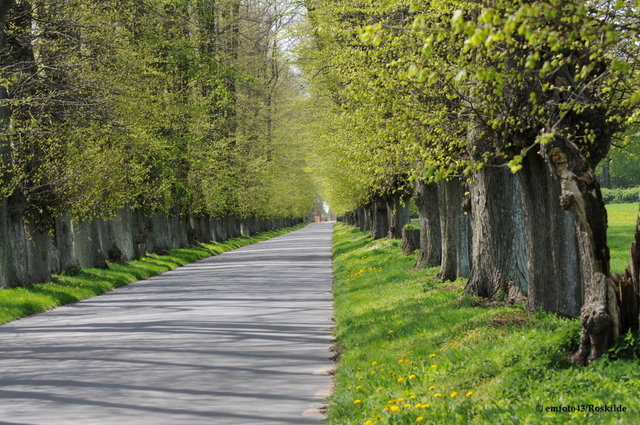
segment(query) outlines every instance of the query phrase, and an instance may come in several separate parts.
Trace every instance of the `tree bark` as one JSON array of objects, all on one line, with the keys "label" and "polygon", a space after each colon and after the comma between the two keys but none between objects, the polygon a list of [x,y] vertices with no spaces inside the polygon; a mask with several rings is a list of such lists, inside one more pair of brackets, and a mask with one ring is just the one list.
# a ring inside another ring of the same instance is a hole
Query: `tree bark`
[{"label": "tree bark", "polygon": [[372,204],[372,218],[371,237],[374,239],[380,239],[386,237],[389,231],[389,225],[387,213],[387,206],[386,202],[383,198],[379,197],[374,200]]},{"label": "tree bark", "polygon": [[453,179],[448,181],[438,182],[438,193],[441,223],[441,236],[442,248],[441,269],[439,277],[443,280],[454,280],[460,277],[468,277],[470,269],[470,235],[471,235],[469,218],[463,211],[462,206],[465,190],[459,179]]},{"label": "tree bark", "polygon": [[473,181],[470,188],[471,198],[472,246],[471,275],[465,292],[478,296],[493,299],[513,301],[525,301],[527,292],[527,268],[524,231],[524,213],[522,207],[521,191],[517,177],[505,168],[485,167],[473,176]]},{"label": "tree bark", "polygon": [[364,216],[363,225],[363,231],[371,231],[372,227],[373,217],[373,208],[372,204],[368,204],[363,207],[363,218]]},{"label": "tree bark", "polygon": [[578,364],[587,364],[599,357],[620,336],[621,324],[620,310],[612,281],[609,276],[609,252],[606,242],[607,217],[599,186],[591,166],[576,146],[565,140],[555,139],[550,143],[540,146],[539,152],[529,152],[525,159],[523,168],[519,175],[522,184],[525,203],[525,219],[527,230],[527,253],[529,261],[529,304],[531,308],[551,310],[561,313],[573,313],[579,308],[582,324],[579,349],[569,357]]},{"label": "tree bark", "polygon": [[425,184],[423,181],[418,179],[416,183],[414,195],[414,200],[418,208],[420,225],[420,250],[417,261],[416,266],[427,267],[440,265],[441,259],[441,230],[439,206],[438,191],[436,184]]},{"label": "tree bark", "polygon": [[579,315],[583,300],[583,276],[580,264],[575,218],[571,213],[562,209],[560,203],[561,189],[559,180],[555,177],[550,165],[541,154],[531,151],[525,158],[522,169],[518,174],[522,190],[525,221],[525,232],[528,285],[528,307],[533,310],[545,310],[571,316]]},{"label": "tree bark", "polygon": [[410,255],[416,250],[420,248],[420,237],[421,231],[418,229],[402,229],[402,251],[404,255]]},{"label": "tree bark", "polygon": [[366,231],[366,221],[367,213],[365,207],[360,207],[357,211],[357,225],[360,231]]},{"label": "tree bark", "polygon": [[394,239],[402,238],[402,230],[405,224],[409,223],[409,197],[400,193],[396,193],[387,198],[386,207],[387,207],[388,223],[389,231],[387,237]]}]

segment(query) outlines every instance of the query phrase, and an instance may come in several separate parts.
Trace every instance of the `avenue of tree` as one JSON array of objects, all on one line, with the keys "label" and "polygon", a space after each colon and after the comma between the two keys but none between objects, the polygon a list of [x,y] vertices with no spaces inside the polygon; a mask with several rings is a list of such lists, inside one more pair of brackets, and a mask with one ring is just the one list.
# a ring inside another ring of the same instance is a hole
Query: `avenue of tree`
[{"label": "avenue of tree", "polygon": [[622,276],[610,273],[606,215],[597,173],[624,181],[607,167],[622,163],[624,149],[637,153],[640,93],[640,0],[605,0],[481,1],[437,0],[0,0],[0,287],[47,280],[51,273],[125,259],[203,239],[221,238],[284,224],[322,205],[317,192],[350,223],[371,231],[373,238],[401,236],[413,198],[421,220],[419,265],[439,265],[441,279],[469,278],[467,293],[496,300],[525,302],[530,309],[582,317],[581,347],[570,357],[581,365],[597,359],[622,333],[639,329],[639,248],[635,246],[628,271]]},{"label": "avenue of tree", "polygon": [[440,278],[468,277],[467,293],[498,300],[525,301],[531,310],[541,309],[583,318],[580,348],[570,357],[581,365],[597,359],[623,332],[638,330],[638,251],[625,276],[611,275],[606,237],[607,217],[595,171],[613,146],[623,147],[637,136],[639,118],[640,2],[613,0],[476,1],[444,0],[307,0],[309,35],[300,53],[318,110],[321,145],[316,154],[325,197],[348,222],[370,230],[373,237],[398,236],[406,220],[406,204],[412,196],[420,212],[420,265],[441,265]]}]

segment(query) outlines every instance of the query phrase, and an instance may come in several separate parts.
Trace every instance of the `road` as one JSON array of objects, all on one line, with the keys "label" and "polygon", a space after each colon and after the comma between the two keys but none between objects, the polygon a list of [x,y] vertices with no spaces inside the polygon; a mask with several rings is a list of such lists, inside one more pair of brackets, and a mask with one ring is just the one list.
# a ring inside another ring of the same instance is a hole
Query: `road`
[{"label": "road", "polygon": [[297,231],[200,261],[93,298],[0,326],[0,424],[79,424],[84,425],[127,424],[296,425],[323,423],[319,410],[331,390],[331,362],[329,348],[332,341],[331,256],[331,223],[316,223]]}]

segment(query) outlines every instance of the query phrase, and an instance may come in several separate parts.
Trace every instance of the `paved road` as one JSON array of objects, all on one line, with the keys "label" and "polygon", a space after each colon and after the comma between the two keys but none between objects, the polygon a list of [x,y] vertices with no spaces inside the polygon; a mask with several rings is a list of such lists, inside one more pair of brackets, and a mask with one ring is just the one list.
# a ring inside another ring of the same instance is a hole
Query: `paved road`
[{"label": "paved road", "polygon": [[330,291],[332,279],[330,252],[331,223],[318,223],[286,235],[197,262],[92,299],[0,326],[0,424],[76,424],[85,425],[118,424],[189,425],[310,424],[323,422],[317,412],[331,388],[330,355],[332,305]]}]

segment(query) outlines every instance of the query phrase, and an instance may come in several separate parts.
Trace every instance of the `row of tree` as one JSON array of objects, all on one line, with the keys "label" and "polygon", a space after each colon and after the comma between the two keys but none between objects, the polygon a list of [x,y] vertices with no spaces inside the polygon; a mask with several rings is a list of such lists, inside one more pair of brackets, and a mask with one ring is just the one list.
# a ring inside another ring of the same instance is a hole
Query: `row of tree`
[{"label": "row of tree", "polygon": [[322,147],[316,152],[328,202],[351,222],[371,228],[374,238],[387,234],[378,226],[397,227],[394,216],[408,196],[414,195],[421,214],[421,264],[440,264],[442,279],[469,276],[467,292],[488,298],[525,297],[530,308],[582,316],[583,328],[579,350],[571,357],[581,364],[597,358],[623,331],[638,329],[638,269],[632,269],[627,277],[611,276],[606,235],[607,218],[595,170],[614,144],[632,136],[640,119],[639,62],[640,2],[605,0],[536,1],[308,0],[309,34],[302,56],[325,127],[321,128]]},{"label": "row of tree", "polygon": [[236,236],[288,224],[304,217],[314,205],[317,190],[306,168],[306,148],[289,125],[301,94],[286,50],[299,6],[283,0],[0,0],[0,287],[22,285],[50,279],[51,274],[79,267],[93,267],[195,242]]},{"label": "row of tree", "polygon": [[287,24],[295,13],[294,6],[278,1],[210,0],[68,0],[1,0],[0,5],[0,128],[0,195],[31,218],[45,221],[64,213],[81,219],[108,216],[124,207],[172,214],[233,215],[240,217],[302,217],[313,204],[315,188],[304,168],[304,149],[286,128],[286,118],[296,94],[292,70],[282,46],[288,36]]}]

